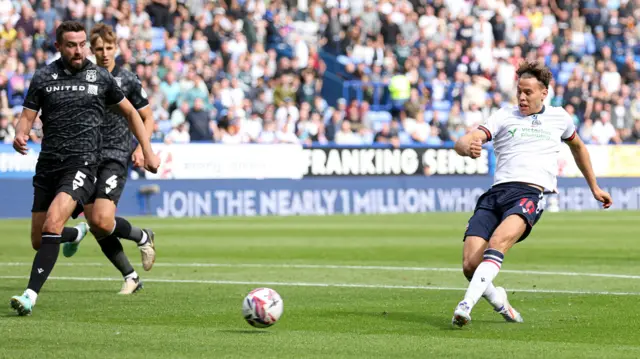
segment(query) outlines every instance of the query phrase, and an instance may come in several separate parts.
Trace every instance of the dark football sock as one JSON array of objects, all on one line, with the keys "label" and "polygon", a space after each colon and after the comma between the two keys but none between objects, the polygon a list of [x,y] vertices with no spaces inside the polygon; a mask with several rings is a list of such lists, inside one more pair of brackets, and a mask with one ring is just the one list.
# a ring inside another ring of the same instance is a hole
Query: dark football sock
[{"label": "dark football sock", "polygon": [[64,228],[61,235],[61,243],[72,242],[74,242],[77,238],[79,234],[79,232],[77,228],[73,227],[64,227]]},{"label": "dark football sock", "polygon": [[141,229],[137,227],[133,227],[127,220],[121,217],[116,217],[115,220],[116,225],[113,234],[119,238],[126,239],[133,241],[140,245],[145,243],[147,239],[147,235]]},{"label": "dark football sock", "polygon": [[121,273],[124,278],[134,272],[134,269],[131,264],[124,252],[122,244],[116,236],[112,234],[104,238],[98,240],[98,244],[101,246],[102,251],[105,255],[111,262]]},{"label": "dark football sock", "polygon": [[54,267],[58,257],[60,248],[61,235],[52,233],[42,232],[42,244],[35,256],[33,263],[31,274],[28,285],[28,289],[31,289],[38,294],[51,273]]}]

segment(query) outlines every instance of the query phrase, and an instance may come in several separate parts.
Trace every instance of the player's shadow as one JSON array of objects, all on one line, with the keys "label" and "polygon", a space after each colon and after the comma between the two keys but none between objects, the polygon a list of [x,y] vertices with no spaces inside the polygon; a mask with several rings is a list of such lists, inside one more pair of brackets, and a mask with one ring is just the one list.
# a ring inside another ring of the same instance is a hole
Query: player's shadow
[{"label": "player's shadow", "polygon": [[446,316],[438,316],[426,314],[409,312],[389,312],[384,311],[380,312],[339,312],[344,315],[365,317],[370,319],[389,320],[396,321],[419,324],[426,324],[434,328],[441,329],[451,329],[450,321],[447,320]]},{"label": "player's shadow", "polygon": [[265,330],[262,330],[257,328],[253,330],[249,329],[242,330],[238,329],[235,330],[233,329],[218,330],[217,332],[234,334],[247,335],[266,335],[270,334],[270,332]]},{"label": "player's shadow", "polygon": [[55,292],[62,293],[71,293],[69,292],[78,293],[101,294],[112,294],[117,293],[117,288],[115,289],[110,289],[106,288],[106,289],[102,288],[104,289],[75,289],[71,291],[63,289],[54,289],[48,290],[48,292],[57,293]]}]

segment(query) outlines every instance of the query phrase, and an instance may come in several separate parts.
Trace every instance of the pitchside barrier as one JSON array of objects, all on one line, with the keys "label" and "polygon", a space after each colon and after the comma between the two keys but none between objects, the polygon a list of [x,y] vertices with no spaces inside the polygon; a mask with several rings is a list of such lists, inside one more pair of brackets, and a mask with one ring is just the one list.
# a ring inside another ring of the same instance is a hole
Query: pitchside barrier
[{"label": "pitchside barrier", "polygon": [[[119,203],[119,215],[148,215],[167,217],[299,215],[332,215],[441,212],[471,212],[479,196],[491,186],[494,163],[493,152],[489,146],[480,158],[474,160],[457,156],[451,148],[404,147],[398,149],[362,147],[329,147],[303,148],[297,145],[227,145],[205,144],[171,145],[153,144],[163,163],[157,175],[144,174],[145,178],[138,178],[134,172]],[[600,185],[612,194],[615,204],[613,210],[640,210],[640,189],[639,146],[589,146]],[[33,192],[31,182],[39,148],[33,145],[28,156],[19,156],[8,145],[0,147],[0,218],[29,218]],[[562,150],[557,194],[549,195],[546,209],[568,211],[595,210],[599,208],[584,180],[578,177],[569,152]]]}]

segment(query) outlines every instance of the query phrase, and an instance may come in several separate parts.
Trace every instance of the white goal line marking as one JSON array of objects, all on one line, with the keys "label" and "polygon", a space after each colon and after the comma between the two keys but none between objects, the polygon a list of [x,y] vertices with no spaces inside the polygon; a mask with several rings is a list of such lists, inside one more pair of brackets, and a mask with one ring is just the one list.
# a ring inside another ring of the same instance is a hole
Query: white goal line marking
[{"label": "white goal line marking", "polygon": [[[155,263],[154,266],[159,267],[177,268],[182,267],[202,267],[247,268],[270,268],[293,269],[337,269],[360,270],[399,271],[417,271],[462,272],[461,268],[433,267],[412,267],[390,266],[371,266],[349,265],[279,264],[239,263]],[[640,279],[640,275],[611,274],[601,273],[570,272],[558,271],[517,270],[516,270],[502,269],[500,273],[520,274],[529,275],[564,276],[587,277],[615,278],[622,279]],[[63,262],[61,263],[56,263],[56,266],[85,267],[93,266],[97,267],[112,266],[108,263],[86,262]],[[0,266],[31,266],[33,263],[23,262],[0,262]]]},{"label": "white goal line marking", "polygon": [[[376,284],[323,283],[291,282],[232,281],[222,280],[207,280],[155,279],[148,278],[143,281],[153,283],[204,284],[223,285],[277,286],[298,287],[351,288],[376,289],[432,290],[435,291],[464,291],[468,288],[456,287],[426,286],[392,285]],[[640,292],[621,292],[599,291],[583,291],[561,290],[533,289],[507,289],[511,292],[534,293],[566,294],[583,295],[599,295],[622,296],[640,296]],[[122,278],[74,277],[54,277],[48,279],[57,280],[95,282],[100,281],[114,281],[121,282]],[[0,279],[27,279],[30,277],[24,276],[0,276]]]}]

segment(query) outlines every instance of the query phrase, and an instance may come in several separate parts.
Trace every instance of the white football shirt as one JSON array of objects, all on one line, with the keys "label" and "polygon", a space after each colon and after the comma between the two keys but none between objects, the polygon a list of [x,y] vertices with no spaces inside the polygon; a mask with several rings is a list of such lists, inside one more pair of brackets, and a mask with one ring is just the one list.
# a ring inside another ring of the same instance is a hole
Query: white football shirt
[{"label": "white football shirt", "polygon": [[496,157],[496,165],[494,185],[509,182],[523,182],[538,185],[549,191],[556,190],[558,167],[558,155],[563,141],[571,141],[576,135],[576,130],[570,115],[562,107],[544,106],[541,112],[528,116],[523,116],[516,105],[502,108],[489,117],[479,129],[485,132],[489,141],[493,140]]}]

